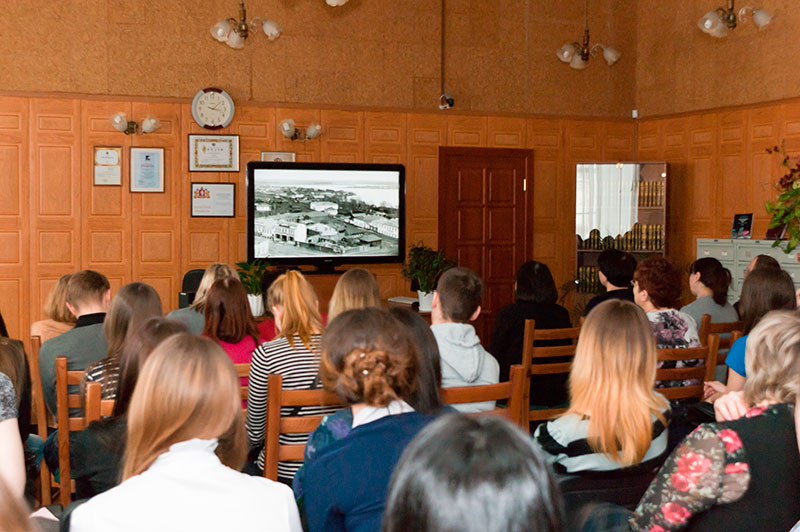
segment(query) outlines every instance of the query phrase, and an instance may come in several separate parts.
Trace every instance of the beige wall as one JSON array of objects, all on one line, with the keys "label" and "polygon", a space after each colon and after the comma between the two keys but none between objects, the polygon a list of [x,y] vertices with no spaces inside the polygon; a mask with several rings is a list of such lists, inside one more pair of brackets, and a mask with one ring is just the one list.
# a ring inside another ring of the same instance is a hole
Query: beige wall
[{"label": "beige wall", "polygon": [[[435,111],[440,91],[440,0],[352,0],[344,8],[329,8],[323,0],[247,0],[249,15],[274,19],[284,26],[284,36],[271,43],[262,34],[251,38],[244,50],[236,51],[213,41],[208,30],[215,21],[238,14],[237,0],[4,0],[0,13],[3,41],[0,57],[0,90],[35,91],[126,96],[190,97],[203,86],[221,86],[238,101]],[[456,96],[456,110],[468,111],[579,116],[628,116],[634,99],[635,51],[635,10],[625,9],[625,0],[596,0],[591,3],[593,40],[612,44],[624,54],[621,62],[609,69],[600,58],[580,73],[557,61],[555,51],[562,43],[580,38],[583,30],[583,0],[447,0],[447,87]]]}]

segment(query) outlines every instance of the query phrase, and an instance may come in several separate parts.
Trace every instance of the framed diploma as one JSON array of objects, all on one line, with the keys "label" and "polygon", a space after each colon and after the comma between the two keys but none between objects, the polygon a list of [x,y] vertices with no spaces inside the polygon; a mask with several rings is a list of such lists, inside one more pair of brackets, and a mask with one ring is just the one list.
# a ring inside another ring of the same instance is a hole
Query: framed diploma
[{"label": "framed diploma", "polygon": [[189,135],[189,170],[199,172],[239,172],[239,135]]},{"label": "framed diploma", "polygon": [[191,185],[191,217],[235,217],[235,184],[231,183],[201,183],[193,182]]},{"label": "framed diploma", "polygon": [[130,192],[164,192],[164,152],[163,148],[130,148]]},{"label": "framed diploma", "polygon": [[93,149],[93,171],[94,185],[101,186],[120,186],[122,175],[122,147],[101,147],[95,146]]}]

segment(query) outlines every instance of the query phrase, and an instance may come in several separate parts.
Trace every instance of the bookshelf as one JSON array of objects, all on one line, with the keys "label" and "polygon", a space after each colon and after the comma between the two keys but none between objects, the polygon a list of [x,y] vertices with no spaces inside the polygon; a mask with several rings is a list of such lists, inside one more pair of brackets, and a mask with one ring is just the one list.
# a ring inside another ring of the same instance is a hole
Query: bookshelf
[{"label": "bookshelf", "polygon": [[662,256],[666,255],[667,227],[668,170],[666,162],[646,162],[642,163],[589,163],[576,165],[576,281],[578,294],[592,295],[605,291],[598,278],[597,258],[601,252],[607,249],[617,249],[631,253],[639,261],[651,256]]}]

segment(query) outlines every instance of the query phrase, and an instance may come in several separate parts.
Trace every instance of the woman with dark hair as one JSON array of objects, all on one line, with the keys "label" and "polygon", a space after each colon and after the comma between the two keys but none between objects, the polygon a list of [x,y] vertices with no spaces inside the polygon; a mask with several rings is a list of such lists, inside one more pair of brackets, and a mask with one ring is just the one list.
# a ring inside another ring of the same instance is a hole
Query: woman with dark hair
[{"label": "woman with dark hair", "polygon": [[[522,363],[523,342],[525,321],[529,319],[536,320],[536,329],[552,329],[569,328],[571,325],[568,311],[557,303],[559,293],[547,264],[535,261],[528,261],[519,268],[515,282],[516,302],[502,308],[497,314],[490,352],[498,362],[500,367],[499,381],[508,381],[511,365]],[[536,382],[531,391],[531,404],[544,405],[555,405],[563,403],[567,400],[566,375],[537,376]],[[535,346],[557,345],[550,341],[536,341]]]},{"label": "woman with dark hair", "polygon": [[564,518],[557,484],[530,438],[506,420],[492,416],[477,418],[449,415],[429,424],[406,448],[392,478],[383,525],[383,532],[439,532],[457,530],[464,532],[553,532],[563,530]]},{"label": "woman with dark hair", "polygon": [[335,393],[350,407],[353,416],[352,429],[346,438],[333,442],[305,464],[305,511],[310,532],[332,531],[371,532],[379,531],[391,473],[405,447],[432,418],[416,412],[406,400],[418,385],[419,359],[416,347],[409,333],[387,311],[371,308],[345,311],[328,326],[323,338],[320,371],[324,388]]},{"label": "woman with dark hair", "polygon": [[636,259],[629,253],[615,249],[608,249],[601,252],[597,257],[598,271],[598,277],[601,285],[605,288],[606,292],[591,299],[586,305],[583,315],[588,316],[589,312],[602,302],[612,299],[620,299],[633,301],[633,294],[631,288],[631,283],[636,266]]},{"label": "woman with dark hair", "polygon": [[727,300],[728,291],[731,281],[731,274],[716,258],[706,257],[697,260],[690,266],[689,286],[692,293],[697,299],[693,302],[681,308],[681,312],[687,313],[694,318],[695,322],[699,327],[703,314],[710,314],[712,323],[736,322],[739,318],[737,312]]}]

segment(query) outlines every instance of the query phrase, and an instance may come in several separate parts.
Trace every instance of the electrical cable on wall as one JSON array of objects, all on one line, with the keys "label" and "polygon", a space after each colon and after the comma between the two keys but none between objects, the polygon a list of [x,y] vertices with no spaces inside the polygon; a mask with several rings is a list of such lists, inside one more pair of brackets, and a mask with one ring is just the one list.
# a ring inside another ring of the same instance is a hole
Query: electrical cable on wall
[{"label": "electrical cable on wall", "polygon": [[440,24],[441,28],[441,38],[440,67],[441,95],[439,99],[439,109],[444,110],[448,109],[454,106],[454,100],[451,94],[445,91],[445,30],[446,26],[445,11],[445,0],[441,0],[441,20]]}]

